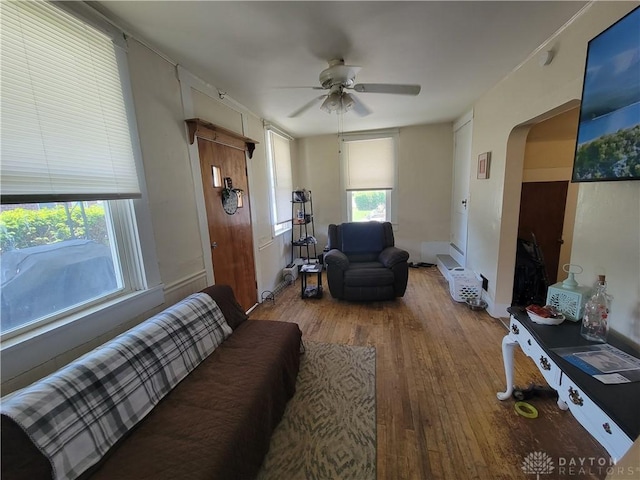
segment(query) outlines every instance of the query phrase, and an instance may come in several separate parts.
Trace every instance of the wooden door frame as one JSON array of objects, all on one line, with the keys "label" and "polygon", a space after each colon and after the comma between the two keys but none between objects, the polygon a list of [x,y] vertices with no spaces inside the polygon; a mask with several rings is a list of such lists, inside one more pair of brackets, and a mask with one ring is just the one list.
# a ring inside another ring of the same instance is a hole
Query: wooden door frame
[{"label": "wooden door frame", "polygon": [[[207,285],[215,285],[215,280],[211,250],[206,208],[202,183],[202,174],[200,166],[200,154],[196,140],[190,145],[188,129],[185,122],[184,130],[185,134],[185,139],[188,150],[194,188],[194,193],[204,267]],[[216,88],[193,75],[178,64],[177,69],[178,78],[180,85],[184,119],[195,118],[193,103],[192,89],[197,90],[213,99],[238,112],[241,116],[243,132],[235,132],[243,136],[248,130],[248,117],[251,113],[243,106],[225,95],[221,96]],[[262,271],[259,260],[259,252],[255,229],[256,221],[254,208],[250,210],[254,256],[254,265],[257,286],[256,297],[256,306],[259,299],[259,292],[263,291]],[[247,156],[246,162],[249,187],[249,195],[255,190],[254,185],[252,162]],[[252,197],[251,204],[255,201]]]},{"label": "wooden door frame", "polygon": [[[456,132],[469,124],[470,132],[470,141],[469,150],[471,151],[473,140],[473,108],[457,120],[453,126],[453,151],[451,195],[451,214],[452,224],[455,213],[455,207],[454,202],[458,200],[454,198],[455,190],[455,184],[456,180],[455,175],[456,137]],[[450,234],[449,253],[461,266],[466,267],[467,256],[468,252],[468,222],[469,212],[471,172],[473,172],[471,155],[469,161],[469,176],[467,186],[467,235],[465,239],[464,255],[455,247],[451,241],[451,237],[453,233],[453,225],[451,225]]]}]

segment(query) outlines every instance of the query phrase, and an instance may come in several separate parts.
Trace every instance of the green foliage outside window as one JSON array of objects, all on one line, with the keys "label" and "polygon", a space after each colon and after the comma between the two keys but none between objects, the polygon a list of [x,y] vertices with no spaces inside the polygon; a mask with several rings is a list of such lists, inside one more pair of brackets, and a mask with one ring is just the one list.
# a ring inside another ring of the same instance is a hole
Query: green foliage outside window
[{"label": "green foliage outside window", "polygon": [[354,194],[355,201],[357,209],[361,211],[369,211],[374,209],[380,205],[385,205],[386,198],[385,196],[385,192],[379,191],[372,192],[359,192]]},{"label": "green foliage outside window", "polygon": [[0,212],[0,251],[5,252],[11,250],[49,244],[66,240],[86,238],[108,245],[108,235],[106,226],[104,209],[102,205],[96,204],[86,206],[77,203],[68,205],[67,209],[63,204],[37,209],[17,208]]}]

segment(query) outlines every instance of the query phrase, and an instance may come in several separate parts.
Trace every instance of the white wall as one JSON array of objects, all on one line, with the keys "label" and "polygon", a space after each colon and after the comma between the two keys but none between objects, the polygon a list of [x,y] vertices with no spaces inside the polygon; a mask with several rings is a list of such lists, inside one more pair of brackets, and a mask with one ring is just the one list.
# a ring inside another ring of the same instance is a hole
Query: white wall
[{"label": "white wall", "polygon": [[398,228],[396,234],[396,245],[409,251],[412,261],[422,261],[421,242],[448,242],[450,238],[453,161],[453,123],[442,123],[401,128],[399,138],[398,189]]},{"label": "white wall", "polygon": [[[398,146],[398,188],[397,223],[394,227],[396,245],[409,251],[412,261],[421,261],[421,242],[448,242],[450,227],[450,205],[452,182],[453,133],[451,123],[438,124],[404,127],[399,129]],[[341,167],[337,134],[303,138],[298,140],[298,157],[295,185],[312,190],[316,235],[321,249],[326,245],[328,224],[346,221],[342,214],[345,195],[340,186]]]},{"label": "white wall", "polygon": [[202,280],[204,272],[203,254],[200,245],[194,195],[194,187],[188,153],[186,132],[180,94],[180,86],[176,76],[175,66],[136,41],[129,39],[129,66],[141,147],[160,272],[163,283],[170,289],[174,284],[188,282],[190,277],[197,275]]},{"label": "white wall", "polygon": [[321,251],[327,243],[328,224],[337,224],[342,222],[342,202],[340,192],[340,169],[339,146],[337,135],[323,135],[298,139],[297,144],[298,158],[293,171],[294,177],[294,189],[305,188],[312,191],[315,235],[318,241],[318,247]]},{"label": "white wall", "polygon": [[[550,65],[541,68],[535,55],[481,97],[474,106],[474,127],[472,153],[474,160],[481,152],[492,151],[491,179],[487,180],[471,180],[470,191],[468,258],[469,266],[489,279],[489,294],[496,305],[493,315],[507,316],[505,309],[510,303],[512,291],[518,216],[525,140],[530,125],[568,108],[580,99],[584,68],[584,63],[588,41],[635,7],[636,2],[593,2],[586,11],[556,37],[549,40],[544,49],[554,48],[555,58]],[[638,339],[636,327],[632,327],[637,321],[637,301],[640,282],[638,275],[638,263],[624,265],[606,258],[608,279],[621,278],[631,282],[628,291],[635,291],[633,297],[617,293],[613,285],[610,287],[617,303],[616,309],[632,312],[630,317],[621,318],[613,322],[616,329]],[[613,197],[608,203],[606,214],[612,223],[626,230],[628,217],[638,218],[638,203],[626,190],[639,188],[637,183],[618,182],[604,187]],[[590,220],[587,209],[596,200],[590,201],[592,193],[590,186],[581,183],[573,244],[576,252],[589,251],[585,244],[589,239],[585,237]],[[572,256],[571,262],[581,263],[586,273],[595,269],[590,255],[581,256],[580,261]],[[626,245],[625,252],[639,248],[637,229],[635,234],[620,241]],[[615,250],[609,249],[609,257],[617,255]],[[628,308],[630,304],[636,304],[635,309]],[[605,244],[598,248],[607,249]]]},{"label": "white wall", "polygon": [[[2,393],[5,394],[22,387],[46,375],[188,295],[207,286],[207,282],[197,207],[197,191],[192,173],[180,85],[175,65],[130,37],[128,60],[146,181],[151,219],[161,280],[164,285],[165,303],[135,318],[121,317],[110,319],[111,329],[104,333],[105,327],[84,322],[68,334],[73,347],[46,358],[36,367],[22,370],[14,365],[19,359],[10,359],[3,363],[11,363],[11,370],[22,373],[2,376]],[[258,299],[262,290],[271,290],[281,281],[281,268],[289,262],[284,238],[272,239],[268,195],[267,168],[262,120],[246,111],[240,112],[196,91],[195,113],[205,119],[242,133],[260,142],[249,165],[250,192],[254,227],[254,240],[257,249]]]},{"label": "white wall", "polygon": [[640,344],[640,182],[604,182],[580,184],[571,262],[583,266],[585,272],[581,275],[591,286],[599,274],[606,274],[607,290],[613,297],[610,315],[610,327]]}]

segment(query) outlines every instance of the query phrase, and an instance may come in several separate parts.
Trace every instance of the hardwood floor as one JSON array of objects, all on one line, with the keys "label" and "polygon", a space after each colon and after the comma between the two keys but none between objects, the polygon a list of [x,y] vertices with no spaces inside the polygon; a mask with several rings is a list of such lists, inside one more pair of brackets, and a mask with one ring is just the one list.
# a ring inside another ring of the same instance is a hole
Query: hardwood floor
[{"label": "hardwood floor", "polygon": [[[484,312],[473,312],[450,298],[447,281],[433,268],[410,269],[409,287],[405,296],[395,301],[360,304],[334,300],[326,287],[323,299],[300,299],[300,279],[276,296],[275,303],[265,302],[253,311],[250,318],[298,322],[305,340],[356,345],[372,345],[376,347],[377,437],[377,471],[379,480],[394,479],[536,479],[536,474],[523,472],[523,461],[532,452],[544,452],[553,460],[554,470],[540,478],[557,479],[601,479],[606,477],[605,468],[599,467],[597,461],[610,461],[607,453],[568,412],[559,411],[554,399],[538,397],[529,400],[539,411],[538,419],[527,419],[515,413],[512,400],[497,401],[496,392],[504,390],[505,383],[500,341],[507,332],[504,325]],[[533,362],[516,349],[516,385],[545,384]],[[581,470],[580,460],[587,461]]]}]

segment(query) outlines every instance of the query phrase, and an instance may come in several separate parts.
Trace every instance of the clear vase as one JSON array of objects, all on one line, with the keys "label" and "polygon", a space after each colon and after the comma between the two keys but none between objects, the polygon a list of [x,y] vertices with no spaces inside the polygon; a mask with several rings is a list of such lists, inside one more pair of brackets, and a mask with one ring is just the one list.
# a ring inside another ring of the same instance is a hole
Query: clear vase
[{"label": "clear vase", "polygon": [[606,291],[605,275],[600,275],[594,295],[590,298],[585,307],[581,330],[581,335],[585,338],[590,341],[605,343],[607,339],[609,327],[609,298]]}]

